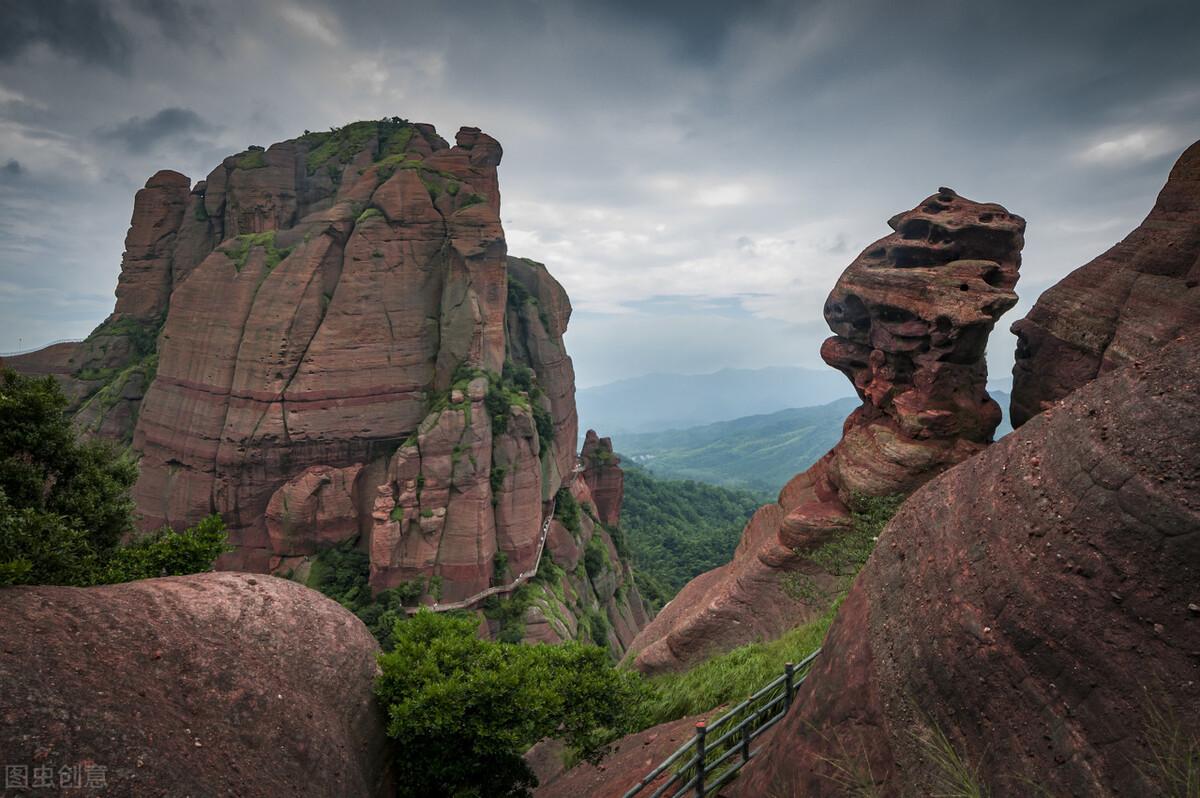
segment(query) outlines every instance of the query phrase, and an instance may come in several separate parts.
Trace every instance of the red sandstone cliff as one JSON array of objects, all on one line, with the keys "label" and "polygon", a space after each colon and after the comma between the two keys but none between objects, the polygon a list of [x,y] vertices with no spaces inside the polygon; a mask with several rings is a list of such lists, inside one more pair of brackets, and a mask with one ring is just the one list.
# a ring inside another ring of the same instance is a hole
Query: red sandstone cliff
[{"label": "red sandstone cliff", "polygon": [[1043,293],[1028,315],[1011,327],[1018,338],[1010,415],[1016,427],[1099,375],[1150,354],[1180,333],[1200,325],[1200,141],[1188,148],[1177,161],[1147,218],[1126,238]]},{"label": "red sandstone cliff", "polygon": [[[692,580],[635,639],[629,656],[640,671],[652,673],[691,665],[715,653],[755,639],[772,638],[823,610],[842,582],[805,555],[845,532],[850,522],[847,504],[855,494],[882,496],[909,493],[935,475],[986,448],[1002,414],[986,392],[985,342],[997,318],[1014,305],[1025,222],[999,205],[972,202],[945,188],[888,222],[895,232],[869,246],[844,272],[824,305],[825,318],[835,334],[822,345],[822,358],[850,378],[864,403],[846,421],[842,440],[824,458],[783,487],[778,502],[760,508],[747,525],[732,562]],[[788,586],[801,578],[810,588],[801,593]]]},{"label": "red sandstone cliff", "polygon": [[[76,422],[87,431],[128,443],[142,456],[134,494],[145,527],[184,526],[217,511],[228,525],[235,550],[220,562],[227,568],[302,574],[318,550],[352,539],[369,552],[374,590],[419,583],[428,602],[469,599],[509,577],[537,568],[543,523],[560,488],[593,500],[575,471],[577,426],[573,368],[562,339],[572,311],[566,293],[541,263],[508,256],[499,214],[500,144],[476,128],[462,128],[451,147],[431,126],[396,119],[357,123],[231,156],[194,187],[179,173],[159,172],[137,193],[113,313],[84,343],[66,346],[56,359],[39,352],[25,358],[26,371],[56,371],[73,399]],[[580,608],[607,609],[618,653],[646,620],[638,598],[621,577],[592,592]],[[578,546],[592,538],[589,517]]]}]

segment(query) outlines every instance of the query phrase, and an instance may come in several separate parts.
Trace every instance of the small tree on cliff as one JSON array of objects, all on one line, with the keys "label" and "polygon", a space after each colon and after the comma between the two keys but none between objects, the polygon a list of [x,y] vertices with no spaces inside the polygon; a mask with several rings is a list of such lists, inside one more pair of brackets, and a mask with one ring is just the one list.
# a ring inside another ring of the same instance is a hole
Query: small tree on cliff
[{"label": "small tree on cliff", "polygon": [[396,779],[401,797],[493,798],[528,795],[536,779],[520,755],[538,740],[551,736],[566,741],[588,759],[598,759],[605,739],[638,729],[648,689],[636,674],[614,670],[604,649],[572,643],[560,645],[521,645],[478,639],[478,620],[472,615],[436,614],[425,610],[395,626],[393,651],[379,656],[382,670],[375,691],[388,712],[388,733],[396,742]]},{"label": "small tree on cliff", "polygon": [[68,402],[53,378],[28,378],[6,369],[0,372],[0,585],[23,584],[87,585],[206,570],[225,548],[224,527],[216,516],[181,534],[166,529],[121,548],[120,540],[134,531],[134,506],[129,493],[138,472],[134,461],[107,442],[96,441],[79,442],[64,411]]}]

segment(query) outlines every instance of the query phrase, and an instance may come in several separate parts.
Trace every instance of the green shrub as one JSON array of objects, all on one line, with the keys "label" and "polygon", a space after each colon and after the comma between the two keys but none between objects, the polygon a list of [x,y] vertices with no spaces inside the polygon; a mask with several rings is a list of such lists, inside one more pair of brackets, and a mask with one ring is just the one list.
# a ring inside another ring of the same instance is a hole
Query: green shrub
[{"label": "green shrub", "polygon": [[607,547],[598,535],[593,535],[586,544],[583,561],[587,575],[594,582],[606,570],[611,570],[611,561]]},{"label": "green shrub", "polygon": [[493,557],[493,573],[491,581],[493,585],[498,585],[503,584],[508,572],[508,557],[506,553],[498,550]]},{"label": "green shrub", "polygon": [[644,684],[638,675],[613,669],[604,650],[576,644],[525,646],[482,640],[476,636],[477,620],[470,614],[439,614],[423,611],[394,628],[394,651],[380,656],[381,674],[376,681],[376,695],[387,711],[389,737],[396,741],[395,780],[400,798],[526,796],[537,781],[520,756],[536,741],[548,737],[562,739],[592,762],[599,758],[604,741],[642,726],[640,710],[647,698]]},{"label": "green shrub", "polygon": [[227,545],[227,532],[219,515],[212,515],[181,533],[168,528],[141,538],[117,550],[105,565],[102,581],[112,583],[163,576],[195,573],[210,570],[215,559],[232,548]]},{"label": "green shrub", "polygon": [[578,502],[568,488],[564,486],[555,494],[555,502],[554,517],[568,530],[577,535],[581,532],[580,517],[580,510]]},{"label": "green shrub", "polygon": [[483,604],[484,615],[489,620],[499,622],[499,630],[495,639],[508,643],[518,643],[523,639],[525,631],[525,615],[533,600],[533,594],[528,585],[521,585],[509,597],[491,596]]},{"label": "green shrub", "polygon": [[275,245],[275,230],[261,233],[242,234],[236,237],[235,241],[229,248],[220,250],[224,254],[234,263],[235,269],[239,272],[244,268],[253,249],[260,247],[265,251],[265,265],[267,270],[273,269],[276,265],[290,254],[291,249],[277,249]]}]

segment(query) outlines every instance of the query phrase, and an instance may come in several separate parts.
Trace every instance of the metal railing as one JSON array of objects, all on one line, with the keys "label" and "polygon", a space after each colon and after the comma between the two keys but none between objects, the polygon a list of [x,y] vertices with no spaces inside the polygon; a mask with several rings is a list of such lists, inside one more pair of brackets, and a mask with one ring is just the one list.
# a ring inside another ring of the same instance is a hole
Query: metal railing
[{"label": "metal railing", "polygon": [[[701,798],[713,794],[759,752],[752,746],[756,739],[781,719],[792,705],[796,689],[806,678],[813,662],[820,652],[819,648],[798,664],[788,663],[783,674],[711,723],[697,722],[693,737],[645,776],[622,797],[681,798],[690,794]],[[644,793],[667,773],[667,778],[650,793]]]}]

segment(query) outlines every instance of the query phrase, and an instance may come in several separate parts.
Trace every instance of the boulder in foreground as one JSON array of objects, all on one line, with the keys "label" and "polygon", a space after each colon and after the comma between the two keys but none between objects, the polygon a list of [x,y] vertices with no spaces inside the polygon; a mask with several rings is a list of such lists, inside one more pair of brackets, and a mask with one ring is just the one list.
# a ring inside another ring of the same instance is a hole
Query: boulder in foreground
[{"label": "boulder in foreground", "polygon": [[91,588],[23,587],[0,589],[0,607],[5,629],[0,649],[0,760],[13,766],[52,767],[56,787],[62,767],[103,775],[104,789],[70,791],[79,794],[158,796],[382,796],[391,794],[383,715],[373,697],[377,644],[364,625],[348,611],[312,590],[278,578],[212,572]]}]

